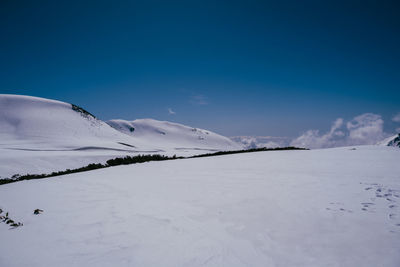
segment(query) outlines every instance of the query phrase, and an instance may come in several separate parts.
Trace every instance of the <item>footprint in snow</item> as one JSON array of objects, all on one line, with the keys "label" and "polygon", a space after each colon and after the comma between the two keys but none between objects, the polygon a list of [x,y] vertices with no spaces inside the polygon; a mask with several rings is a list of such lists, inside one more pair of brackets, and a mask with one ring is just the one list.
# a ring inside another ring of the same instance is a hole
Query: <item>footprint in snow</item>
[{"label": "footprint in snow", "polygon": [[376,204],[372,203],[373,202],[364,202],[366,203],[361,203],[364,207],[368,207]]},{"label": "footprint in snow", "polygon": [[388,205],[387,207],[390,211],[387,215],[390,221],[394,222],[394,226],[400,226],[399,219],[400,219],[400,215],[396,213],[398,207],[397,205],[397,199],[400,198],[400,190],[389,188],[383,185],[377,184],[369,184],[369,186],[363,189],[373,192],[374,197],[370,198],[371,202],[365,202],[361,203],[363,211],[367,211],[371,212],[370,208],[374,205],[376,201],[382,201],[379,199],[385,200]]},{"label": "footprint in snow", "polygon": [[375,204],[371,202],[363,202],[365,203],[361,203],[362,206],[364,206],[360,209],[364,211],[374,212],[376,211],[368,208],[373,208],[371,207],[375,205]]},{"label": "footprint in snow", "polygon": [[326,210],[335,211],[344,212],[353,213],[353,211],[342,208],[336,207],[339,206],[343,206],[344,204],[340,202],[330,202],[332,203],[328,203],[334,207],[330,208],[326,208]]}]

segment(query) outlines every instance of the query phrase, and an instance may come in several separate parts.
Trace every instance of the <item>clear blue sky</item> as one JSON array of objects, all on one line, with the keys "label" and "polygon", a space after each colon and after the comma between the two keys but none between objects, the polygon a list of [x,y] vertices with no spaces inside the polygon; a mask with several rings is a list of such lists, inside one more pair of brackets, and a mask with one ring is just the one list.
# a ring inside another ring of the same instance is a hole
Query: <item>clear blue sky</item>
[{"label": "clear blue sky", "polygon": [[[155,1],[3,1],[0,7],[0,93],[32,95],[74,103],[83,107],[104,120],[115,118],[131,119],[150,118],[174,121],[215,131],[225,135],[262,135],[295,136],[310,128],[326,130],[337,116],[349,119],[364,112],[372,112],[383,116],[388,132],[396,128],[389,118],[400,111],[400,1],[394,1]],[[169,107],[176,114],[168,114]]]}]

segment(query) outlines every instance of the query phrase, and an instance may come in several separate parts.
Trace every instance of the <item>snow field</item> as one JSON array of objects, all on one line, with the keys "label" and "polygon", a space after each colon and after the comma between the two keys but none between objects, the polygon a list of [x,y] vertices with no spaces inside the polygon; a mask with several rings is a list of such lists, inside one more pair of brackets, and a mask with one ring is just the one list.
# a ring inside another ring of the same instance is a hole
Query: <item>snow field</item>
[{"label": "snow field", "polygon": [[[394,266],[400,266],[400,167],[398,163],[400,151],[395,148],[376,146],[366,146],[353,149],[345,148],[305,151],[274,151],[128,165],[38,180],[24,181],[0,186],[0,208],[9,211],[13,218],[24,223],[22,227],[10,230],[4,223],[0,223],[0,266]],[[38,208],[44,210],[43,214],[33,216],[32,211]]]}]

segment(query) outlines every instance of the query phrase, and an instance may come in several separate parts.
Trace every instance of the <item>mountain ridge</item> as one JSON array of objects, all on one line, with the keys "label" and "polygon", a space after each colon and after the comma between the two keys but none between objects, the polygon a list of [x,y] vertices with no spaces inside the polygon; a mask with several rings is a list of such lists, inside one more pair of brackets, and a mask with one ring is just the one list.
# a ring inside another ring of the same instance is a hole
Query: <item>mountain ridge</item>
[{"label": "mountain ridge", "polygon": [[[199,138],[187,129],[198,129],[192,127],[166,122],[161,122],[154,120],[144,120],[150,128],[168,132],[167,136],[148,135],[138,135],[139,131],[132,135],[112,127],[107,123],[97,118],[88,111],[76,105],[60,101],[37,97],[18,95],[0,94],[0,163],[0,176],[5,177],[16,174],[35,173],[46,173],[63,170],[70,168],[78,168],[93,163],[104,163],[109,159],[128,155],[147,154],[155,154],[187,156],[218,151],[224,151],[240,149],[241,147],[227,138],[213,133],[207,130],[202,130],[215,138]],[[179,131],[185,130],[185,134]]]}]

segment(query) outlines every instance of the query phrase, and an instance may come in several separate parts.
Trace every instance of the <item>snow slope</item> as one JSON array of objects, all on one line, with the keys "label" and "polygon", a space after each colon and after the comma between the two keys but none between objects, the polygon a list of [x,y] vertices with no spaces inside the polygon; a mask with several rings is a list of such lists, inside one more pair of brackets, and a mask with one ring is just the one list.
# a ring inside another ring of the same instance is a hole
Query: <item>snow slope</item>
[{"label": "snow slope", "polygon": [[378,144],[381,145],[396,147],[400,147],[400,133],[398,134],[397,134],[388,138],[387,138]]},{"label": "snow slope", "polygon": [[124,142],[134,141],[127,136],[115,130],[107,124],[89,114],[75,110],[71,104],[58,101],[28,96],[12,95],[0,95],[0,135],[2,147],[30,150],[65,150],[106,147],[112,149],[130,149],[130,147],[119,144],[118,142]]},{"label": "snow slope", "polygon": [[[400,149],[383,146],[362,146],[355,149],[343,148],[303,151],[283,151],[250,153],[204,158],[156,162],[116,167],[40,180],[24,181],[0,186],[0,208],[8,212],[14,220],[25,223],[22,227],[10,230],[4,223],[0,223],[0,266],[10,267],[63,266],[342,266],[400,267],[400,178]],[[33,209],[45,210],[42,215],[32,215]]]},{"label": "snow slope", "polygon": [[[219,150],[233,150],[240,147],[226,138],[204,130],[189,135],[187,130],[192,128],[181,125],[151,120],[143,120],[140,124],[142,128],[138,127],[138,134],[130,135],[115,129],[84,110],[68,103],[36,97],[16,95],[8,95],[0,94],[0,177],[9,177],[15,174],[38,173],[46,173],[85,166],[90,163],[103,163],[108,159],[129,154],[145,154],[188,155],[199,154]],[[169,133],[161,138],[146,129],[159,128]],[[200,137],[207,132],[207,138]]]},{"label": "snow slope", "polygon": [[198,149],[199,150],[236,150],[243,149],[243,147],[226,137],[217,134],[210,131],[191,127],[176,123],[151,119],[139,119],[134,121],[118,120],[114,120],[106,121],[109,125],[125,134],[136,137],[147,142],[155,144],[159,147],[168,150],[172,149],[177,150]]}]

